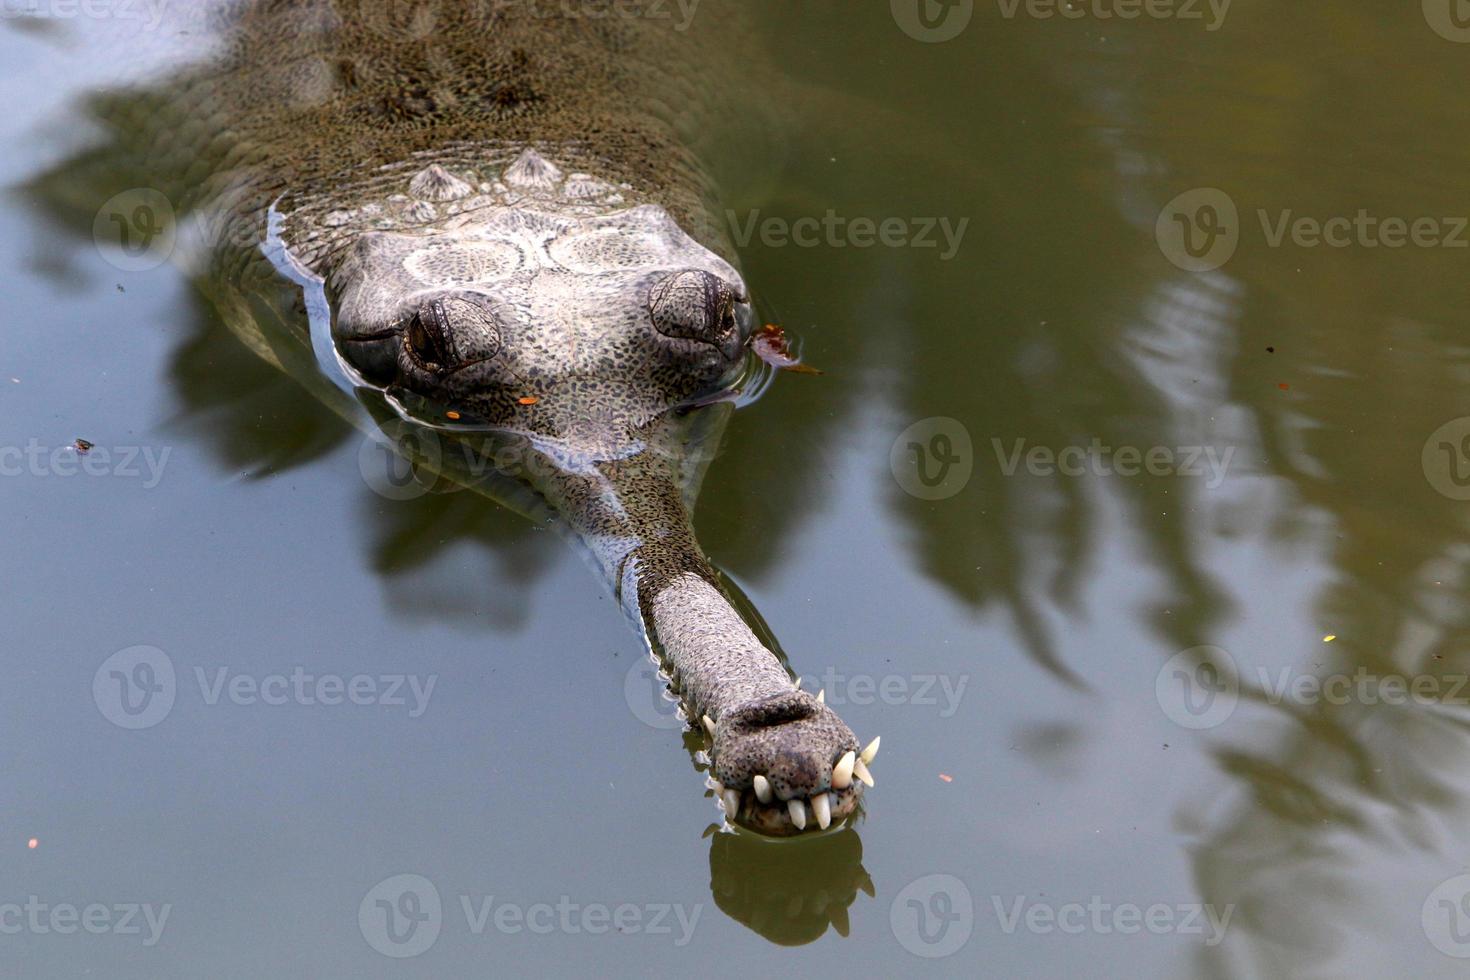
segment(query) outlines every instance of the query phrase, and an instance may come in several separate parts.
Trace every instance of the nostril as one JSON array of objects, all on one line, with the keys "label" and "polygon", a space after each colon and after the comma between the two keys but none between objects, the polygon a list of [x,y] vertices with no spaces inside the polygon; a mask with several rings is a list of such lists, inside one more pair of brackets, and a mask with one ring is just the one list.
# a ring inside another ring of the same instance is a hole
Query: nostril
[{"label": "nostril", "polygon": [[730,713],[729,720],[738,726],[748,728],[772,727],[809,718],[817,713],[817,702],[812,696],[799,691],[779,693],[741,706]]}]

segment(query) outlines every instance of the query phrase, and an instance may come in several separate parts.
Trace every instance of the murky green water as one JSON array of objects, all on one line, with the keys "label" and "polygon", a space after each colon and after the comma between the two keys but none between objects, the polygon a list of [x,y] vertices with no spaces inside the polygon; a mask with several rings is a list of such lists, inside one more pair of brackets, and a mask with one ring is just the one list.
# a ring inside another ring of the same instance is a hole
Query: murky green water
[{"label": "murky green water", "polygon": [[[1470,956],[1470,646],[1466,637],[1470,493],[1470,333],[1466,329],[1470,25],[1446,2],[1158,4],[1125,21],[1125,5],[996,3],[767,6],[761,41],[798,80],[828,90],[841,141],[812,126],[765,199],[732,201],[747,276],[825,376],[786,376],[735,419],[699,501],[701,541],[763,615],[796,666],[863,737],[882,732],[884,748],[864,822],[831,838],[778,846],[713,831],[721,818],[615,604],[557,537],[467,492],[390,499],[372,489],[374,446],[233,338],[173,266],[128,272],[19,189],[0,216],[8,256],[0,360],[0,489],[7,681],[0,691],[0,965],[15,977],[303,977],[836,972],[846,975],[1460,977]],[[83,96],[152,65],[197,56],[208,38],[154,30],[140,47],[121,7],[53,4],[42,21],[5,17],[1,179],[17,189],[88,145]],[[124,684],[170,690],[172,701],[118,698]],[[373,931],[382,901],[400,919],[396,937]]]}]

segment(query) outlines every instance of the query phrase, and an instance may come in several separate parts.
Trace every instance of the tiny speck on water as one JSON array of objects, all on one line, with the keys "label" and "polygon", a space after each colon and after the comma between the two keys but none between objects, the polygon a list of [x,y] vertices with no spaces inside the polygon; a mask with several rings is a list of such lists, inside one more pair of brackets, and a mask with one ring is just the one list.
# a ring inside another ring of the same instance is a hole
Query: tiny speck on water
[{"label": "tiny speck on water", "polygon": [[79,438],[75,440],[74,447],[78,453],[84,455],[91,451],[94,447],[94,443],[84,439]]}]

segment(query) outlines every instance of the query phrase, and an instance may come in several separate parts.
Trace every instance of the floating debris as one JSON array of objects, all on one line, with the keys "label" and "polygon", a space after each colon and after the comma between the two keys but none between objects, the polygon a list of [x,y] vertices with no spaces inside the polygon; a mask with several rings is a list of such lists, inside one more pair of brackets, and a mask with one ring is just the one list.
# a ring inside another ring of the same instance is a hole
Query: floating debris
[{"label": "floating debris", "polygon": [[446,416],[449,420],[456,421],[460,420],[462,418],[461,413],[454,411],[446,411]]},{"label": "floating debris", "polygon": [[939,778],[943,781],[947,783],[952,783],[954,778],[950,775],[944,773],[940,773]]},{"label": "floating debris", "polygon": [[761,360],[775,368],[796,373],[819,375],[824,374],[820,370],[803,364],[791,354],[788,338],[783,328],[772,324],[768,324],[753,334],[750,342],[752,349]]},{"label": "floating debris", "polygon": [[85,455],[93,449],[95,444],[87,440],[81,438],[77,438],[74,443],[74,448],[80,455]]},{"label": "floating debris", "polygon": [[1331,634],[1324,636],[1323,641],[1325,643],[1331,643],[1338,637],[1334,634]]},{"label": "floating debris", "polygon": [[517,400],[519,405],[526,406],[536,405],[539,401],[539,398],[532,396],[523,396]]}]

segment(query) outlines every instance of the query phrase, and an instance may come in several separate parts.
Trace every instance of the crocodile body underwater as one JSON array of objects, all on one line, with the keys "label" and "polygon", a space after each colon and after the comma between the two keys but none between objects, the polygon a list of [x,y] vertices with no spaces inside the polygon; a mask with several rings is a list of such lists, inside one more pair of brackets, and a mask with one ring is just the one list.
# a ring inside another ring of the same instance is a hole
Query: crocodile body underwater
[{"label": "crocodile body underwater", "polygon": [[136,179],[165,193],[181,214],[201,215],[214,233],[192,262],[228,323],[258,352],[294,373],[318,369],[309,332],[298,324],[284,343],[259,326],[280,305],[283,260],[326,299],[333,349],[362,402],[379,406],[378,419],[425,427],[453,441],[493,438],[522,447],[514,473],[589,552],[645,635],[693,727],[704,730],[714,788],[730,823],[782,837],[836,826],[857,810],[878,740],[864,746],[816,692],[806,692],[737,611],[692,531],[689,509],[707,456],[730,412],[730,392],[748,370],[756,312],[721,220],[720,173],[739,163],[713,148],[737,121],[724,83],[746,72],[737,6],[706,3],[691,26],[674,4],[644,4],[641,15],[589,15],[562,2],[262,2],[226,8],[216,55],[134,100],[112,127],[132,127],[140,156]]}]

